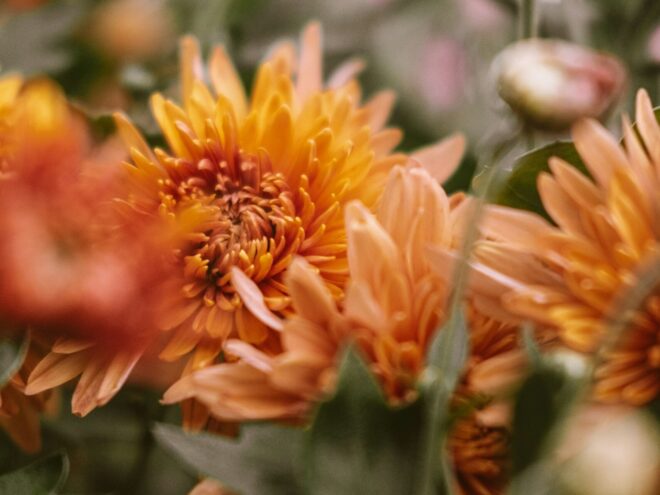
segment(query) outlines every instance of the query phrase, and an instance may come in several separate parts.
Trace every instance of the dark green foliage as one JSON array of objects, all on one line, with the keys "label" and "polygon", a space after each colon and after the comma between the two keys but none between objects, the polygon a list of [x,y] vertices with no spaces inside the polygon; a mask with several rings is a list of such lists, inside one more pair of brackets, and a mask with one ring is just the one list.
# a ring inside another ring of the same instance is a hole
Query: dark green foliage
[{"label": "dark green foliage", "polygon": [[574,166],[584,174],[589,175],[584,164],[572,142],[556,142],[525,154],[516,160],[512,171],[494,202],[501,205],[531,211],[539,214],[550,220],[548,215],[544,208],[537,189],[537,178],[543,172],[549,172],[548,160],[554,156],[561,158]]},{"label": "dark green foliage", "polygon": [[64,453],[55,453],[39,460],[21,469],[0,475],[0,495],[13,495],[24,494],[29,495],[49,495],[59,493],[59,490],[63,485],[67,478],[69,469],[69,463],[67,457]]}]

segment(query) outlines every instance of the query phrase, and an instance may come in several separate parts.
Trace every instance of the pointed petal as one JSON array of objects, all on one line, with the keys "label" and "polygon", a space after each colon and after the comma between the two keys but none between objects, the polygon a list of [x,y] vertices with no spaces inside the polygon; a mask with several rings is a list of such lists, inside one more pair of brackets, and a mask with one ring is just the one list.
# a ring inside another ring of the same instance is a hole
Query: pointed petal
[{"label": "pointed petal", "polygon": [[72,379],[82,373],[89,362],[89,355],[84,352],[63,355],[51,352],[37,365],[28,378],[28,383],[25,390],[26,395],[33,395],[38,393],[55,387]]},{"label": "pointed petal", "polygon": [[311,22],[303,30],[301,42],[301,52],[296,85],[296,92],[299,102],[303,102],[309,98],[312,94],[322,89],[322,64],[321,41],[321,28],[319,22]]},{"label": "pointed petal", "polygon": [[131,122],[127,116],[121,112],[115,112],[113,115],[114,120],[122,140],[129,149],[133,148],[140,152],[145,157],[154,162],[157,160],[150,147],[141,134]]},{"label": "pointed petal", "polygon": [[179,52],[181,72],[181,82],[184,102],[188,101],[192,94],[194,86],[195,80],[204,80],[202,59],[200,53],[200,47],[196,38],[192,36],[185,36],[181,39]]},{"label": "pointed petal", "polygon": [[296,257],[287,270],[285,277],[285,282],[290,293],[294,307],[299,315],[308,320],[322,325],[332,320],[338,313],[333,297],[321,278],[303,258]]},{"label": "pointed petal", "polygon": [[[648,94],[644,89],[640,89],[637,94],[636,101],[636,115],[638,127],[646,148],[652,161],[656,164],[656,167],[660,167],[660,125],[657,120],[654,114],[652,104]],[[660,168],[657,170],[660,174]]]},{"label": "pointed petal", "polygon": [[626,157],[618,143],[602,125],[593,119],[583,119],[574,125],[572,132],[577,150],[584,161],[589,171],[601,188],[605,190],[608,186],[614,169],[618,167],[627,167]]},{"label": "pointed petal", "polygon": [[363,71],[366,65],[364,60],[360,58],[352,58],[345,62],[332,72],[328,80],[327,85],[328,89],[336,89],[340,88],[356,77],[359,73]]},{"label": "pointed petal", "polygon": [[418,150],[411,155],[412,159],[420,163],[438,182],[443,183],[452,175],[460,163],[465,151],[466,145],[466,140],[464,135],[460,133],[456,133],[430,146]]},{"label": "pointed petal", "polygon": [[365,104],[363,108],[368,112],[369,118],[368,122],[372,132],[373,133],[377,132],[385,126],[396,100],[396,94],[392,91],[386,90],[378,93],[372,97],[370,101]]},{"label": "pointed petal", "polygon": [[283,321],[272,313],[265,303],[263,294],[257,285],[237,267],[233,266],[231,271],[233,287],[241,297],[242,301],[252,314],[260,321],[274,330],[281,331],[283,327]]},{"label": "pointed petal", "polygon": [[247,113],[247,100],[244,87],[240,78],[233,64],[222,46],[217,46],[213,51],[210,61],[210,78],[216,93],[224,95],[230,100],[239,119],[243,119]]}]

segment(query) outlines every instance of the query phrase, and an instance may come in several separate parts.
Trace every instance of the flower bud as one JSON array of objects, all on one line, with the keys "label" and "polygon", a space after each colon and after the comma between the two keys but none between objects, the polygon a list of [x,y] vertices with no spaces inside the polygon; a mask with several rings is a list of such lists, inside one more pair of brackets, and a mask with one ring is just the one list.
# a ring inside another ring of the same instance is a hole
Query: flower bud
[{"label": "flower bud", "polygon": [[626,72],[621,62],[613,56],[596,52],[581,46],[558,40],[529,39],[515,43],[503,51],[496,59],[493,67],[497,80],[498,92],[514,111],[530,124],[540,129],[560,131],[567,128],[578,119],[586,117],[601,118],[605,116],[621,94],[626,81]]},{"label": "flower bud", "polygon": [[574,416],[560,451],[560,458],[564,461],[560,470],[561,481],[569,493],[580,495],[594,494],[605,495],[650,495],[660,490],[660,452],[659,446],[660,433],[651,419],[642,413],[618,408],[592,406],[583,408]]},{"label": "flower bud", "polygon": [[174,29],[172,18],[163,0],[116,0],[103,2],[94,12],[90,21],[89,37],[106,53],[111,56],[124,61],[144,60],[162,53],[170,47]]}]

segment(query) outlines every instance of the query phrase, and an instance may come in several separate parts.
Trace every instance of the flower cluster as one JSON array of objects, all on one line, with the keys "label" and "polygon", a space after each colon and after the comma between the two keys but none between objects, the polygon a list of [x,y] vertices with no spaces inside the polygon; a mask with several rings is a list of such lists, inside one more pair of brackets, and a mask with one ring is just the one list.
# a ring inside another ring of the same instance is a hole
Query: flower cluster
[{"label": "flower cluster", "polygon": [[[549,161],[549,172],[539,175],[538,190],[550,221],[532,212],[487,204],[470,260],[461,260],[481,201],[462,192],[447,194],[442,185],[459,166],[467,144],[460,133],[412,153],[397,152],[402,132],[386,125],[395,97],[386,90],[363,102],[357,78],[363,63],[349,60],[324,81],[320,27],[313,22],[303,31],[299,50],[288,41],[277,45],[259,67],[249,96],[223,47],[216,47],[205,66],[196,40],[188,36],[181,41],[181,102],[154,93],[150,106],[167,145],[154,148],[125,114],[115,114],[117,136],[99,142],[53,82],[6,77],[0,80],[0,317],[4,339],[25,340],[24,361],[0,387],[0,424],[25,450],[39,449],[39,413],[48,410],[59,386],[78,377],[72,400],[73,412],[82,416],[107,403],[150,355],[168,364],[181,376],[165,384],[164,403],[181,403],[186,428],[217,430],[228,424],[269,419],[303,426],[312,420],[316,406],[335,392],[340,353],[351,344],[358,350],[393,409],[418,401],[432,344],[456,311],[463,311],[470,348],[449,404],[458,412],[445,444],[459,493],[503,494],[510,476],[511,398],[530,364],[521,333],[522,322],[534,322],[533,343],[542,354],[566,347],[592,357],[597,364],[591,401],[639,407],[656,399],[660,390],[660,286],[650,287],[641,305],[624,314],[622,338],[604,345],[606,330],[618,318],[626,295],[660,264],[660,129],[645,91],[638,92],[636,126],[624,119],[622,145],[594,120],[581,120],[572,128],[576,146],[590,176],[557,157]],[[469,261],[467,289],[455,306],[457,261]]]}]

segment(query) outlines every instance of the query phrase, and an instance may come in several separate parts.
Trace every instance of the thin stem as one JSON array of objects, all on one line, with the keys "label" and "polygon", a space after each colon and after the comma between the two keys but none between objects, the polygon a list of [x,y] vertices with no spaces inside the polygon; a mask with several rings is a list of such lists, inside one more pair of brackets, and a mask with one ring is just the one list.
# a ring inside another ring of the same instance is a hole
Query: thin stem
[{"label": "thin stem", "polygon": [[153,450],[156,445],[155,439],[151,431],[153,421],[158,421],[162,419],[164,412],[164,408],[159,407],[155,414],[147,406],[144,402],[140,402],[135,405],[137,418],[141,425],[142,430],[137,457],[127,478],[124,491],[128,495],[136,495],[142,492],[145,476]]},{"label": "thin stem", "polygon": [[519,24],[519,38],[522,39],[537,37],[538,33],[538,22],[536,10],[536,4],[535,0],[519,0],[519,8],[518,12]]}]

